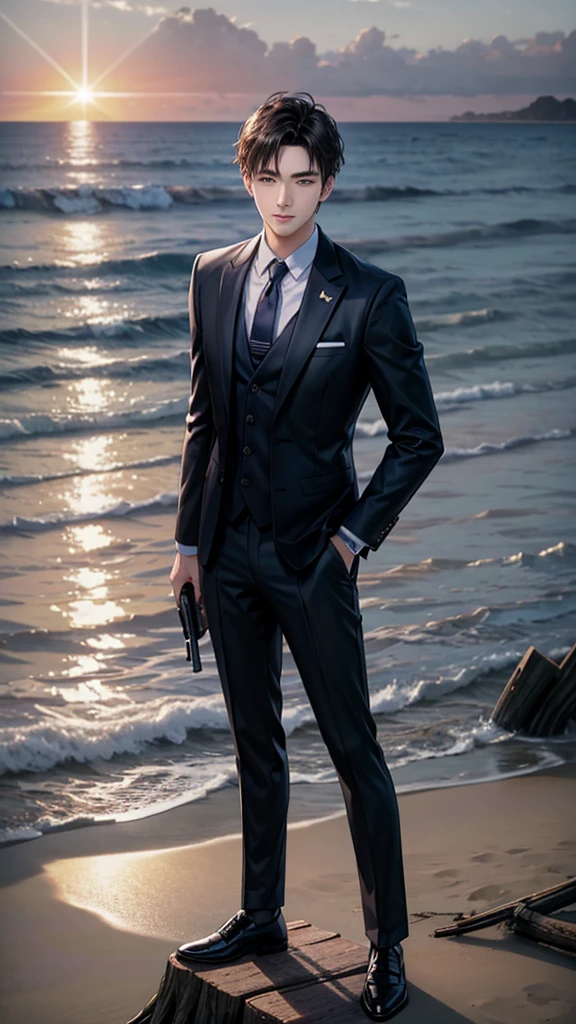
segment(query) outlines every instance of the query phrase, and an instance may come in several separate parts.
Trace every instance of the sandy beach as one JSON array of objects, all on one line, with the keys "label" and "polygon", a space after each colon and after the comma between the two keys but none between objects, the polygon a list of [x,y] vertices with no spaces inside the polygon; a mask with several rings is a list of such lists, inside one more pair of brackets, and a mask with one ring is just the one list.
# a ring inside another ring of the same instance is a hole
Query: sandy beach
[{"label": "sandy beach", "polygon": [[[54,834],[0,850],[3,931],[1,1013],[4,1024],[124,1024],[155,992],[167,955],[183,941],[211,932],[239,907],[241,857],[238,790],[230,786],[206,800],[145,819]],[[455,1024],[459,1021],[569,1024],[576,1016],[576,958],[509,934],[501,924],[456,938],[433,938],[433,931],[459,913],[477,912],[562,881],[574,873],[576,858],[576,825],[573,814],[576,766],[569,765],[515,778],[405,794],[399,796],[410,918],[410,936],[403,942],[411,1002],[398,1018],[408,1024]],[[340,814],[321,821],[289,824],[286,921],[304,919],[366,945],[353,852],[345,816]],[[352,993],[350,1020],[366,1020]],[[224,820],[229,823],[229,835],[213,835]],[[576,908],[563,912],[576,920]]]}]

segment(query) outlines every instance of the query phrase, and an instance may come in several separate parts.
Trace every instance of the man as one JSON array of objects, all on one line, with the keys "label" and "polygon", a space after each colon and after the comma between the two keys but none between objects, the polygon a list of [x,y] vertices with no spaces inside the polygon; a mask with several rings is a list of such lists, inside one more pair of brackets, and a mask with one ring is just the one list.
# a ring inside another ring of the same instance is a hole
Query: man
[{"label": "man", "polygon": [[[180,947],[179,957],[194,964],[227,962],[248,953],[261,955],[287,949],[287,931],[281,909],[284,898],[288,769],[280,687],[282,634],[289,646],[341,784],[358,867],[365,929],[371,945],[361,1004],[371,1020],[388,1020],[408,1002],[401,940],[409,934],[397,799],[370,709],[357,583],[359,556],[376,551],[444,450],[421,343],[417,340],[402,278],[360,259],[330,239],[315,222],[315,214],[332,189],[343,158],[343,144],[333,118],[308,94],[274,93],[241,127],[235,159],[263,220],[263,231],[248,240],[197,255],[192,272],[190,298],[192,385],[183,450],[176,532],[177,553],[171,576],[176,601],[183,583],[190,578],[206,613],[234,741],[241,798],[243,846],[242,909],[214,933]],[[387,425],[390,443],[361,497],[353,464],[352,443],[355,424],[371,387]]]}]

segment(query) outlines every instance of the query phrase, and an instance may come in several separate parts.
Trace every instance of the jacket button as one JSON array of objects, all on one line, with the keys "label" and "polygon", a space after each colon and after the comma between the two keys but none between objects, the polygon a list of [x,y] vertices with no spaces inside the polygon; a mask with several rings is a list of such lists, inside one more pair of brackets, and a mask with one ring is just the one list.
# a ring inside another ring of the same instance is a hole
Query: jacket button
[{"label": "jacket button", "polygon": [[222,484],[224,481],[224,475],[222,474],[220,474],[218,480],[219,484]]},{"label": "jacket button", "polygon": [[247,414],[245,418],[246,422],[252,424],[254,421],[254,416],[251,414]]},{"label": "jacket button", "polygon": [[242,486],[248,486],[250,485],[250,481],[249,479],[244,477],[245,478],[241,478],[240,482]]},{"label": "jacket button", "polygon": [[245,445],[242,450],[244,455],[248,456],[252,454],[252,450],[249,445]]},{"label": "jacket button", "polygon": [[259,391],[260,389],[258,385],[257,384],[253,384],[251,387],[251,392],[255,393]]}]

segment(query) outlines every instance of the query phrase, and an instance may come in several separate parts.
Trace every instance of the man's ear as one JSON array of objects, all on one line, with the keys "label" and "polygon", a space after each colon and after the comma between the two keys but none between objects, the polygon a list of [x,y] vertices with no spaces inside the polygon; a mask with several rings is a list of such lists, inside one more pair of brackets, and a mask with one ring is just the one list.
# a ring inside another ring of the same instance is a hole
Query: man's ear
[{"label": "man's ear", "polygon": [[243,173],[242,176],[244,184],[249,194],[253,197],[252,184],[252,180],[250,175]]},{"label": "man's ear", "polygon": [[330,175],[326,180],[319,197],[320,202],[324,201],[328,198],[334,187],[335,183],[335,175]]}]

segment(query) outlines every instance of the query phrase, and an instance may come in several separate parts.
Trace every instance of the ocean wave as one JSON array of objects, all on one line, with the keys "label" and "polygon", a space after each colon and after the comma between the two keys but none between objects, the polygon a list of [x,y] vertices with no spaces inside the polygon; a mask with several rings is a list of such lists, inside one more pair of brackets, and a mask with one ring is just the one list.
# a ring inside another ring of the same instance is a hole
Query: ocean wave
[{"label": "ocean wave", "polygon": [[177,463],[181,461],[181,453],[173,455],[161,455],[145,459],[123,462],[114,462],[102,468],[95,469],[89,468],[81,468],[53,473],[23,474],[10,474],[0,475],[0,487],[10,487],[31,485],[67,479],[73,477],[84,477],[122,471],[155,467]]},{"label": "ocean wave", "polygon": [[189,333],[189,313],[185,313],[138,317],[134,318],[87,321],[68,328],[53,330],[30,330],[23,328],[15,328],[0,330],[0,345],[21,345],[28,342],[33,345],[50,344],[61,344],[66,342],[92,340],[105,341],[142,342],[144,338],[157,338],[180,337]]},{"label": "ocean wave", "polygon": [[18,418],[0,420],[0,440],[77,432],[124,429],[156,421],[177,418],[184,418],[188,408],[188,398],[166,400],[153,407],[125,412],[71,415],[54,415],[37,413],[25,414]]},{"label": "ocean wave", "polygon": [[[28,725],[8,726],[0,729],[0,773],[28,771],[45,771],[68,761],[86,763],[98,758],[108,760],[117,754],[140,754],[147,744],[162,740],[182,745],[191,730],[231,731],[223,696],[219,693],[168,702],[164,696],[144,703],[106,707],[100,702],[98,718],[84,718],[65,709],[42,707],[42,720]],[[283,726],[288,735],[303,725],[315,720],[307,702],[284,708]]]},{"label": "ocean wave", "polygon": [[[99,701],[97,715],[80,715],[68,708],[38,707],[43,717],[39,721],[0,728],[0,773],[43,772],[69,762],[85,764],[98,759],[109,760],[116,755],[140,755],[150,743],[165,741],[182,746],[192,731],[231,732],[224,697],[220,692],[182,699],[167,700],[164,696],[142,702],[104,705]],[[440,672],[436,675],[399,683],[395,680],[389,685],[370,694],[370,705],[374,714],[389,714],[425,700],[438,701],[456,691],[482,681],[494,671],[501,671],[517,663],[519,650],[509,649],[484,655],[464,670]],[[308,700],[284,706],[282,720],[287,737],[316,721]],[[455,743],[445,753],[458,754],[478,742],[487,743],[509,734],[488,724],[475,731],[474,737],[454,737]],[[367,634],[367,641],[379,632],[375,630]],[[462,628],[461,620],[456,626]]]},{"label": "ocean wave", "polygon": [[500,454],[518,448],[528,447],[538,443],[568,439],[576,435],[576,430],[562,429],[552,429],[540,434],[530,434],[506,439],[501,442],[484,442],[472,447],[459,447],[447,448],[442,455],[442,460],[452,460]]},{"label": "ocean wave", "polygon": [[[530,434],[505,439],[500,442],[482,442],[472,447],[460,447],[446,448],[441,459],[468,458],[483,455],[494,454],[537,443],[565,439],[576,435],[576,430],[554,428],[546,432]],[[359,436],[373,437],[387,434],[387,425],[383,418],[372,421],[358,421],[356,431]],[[483,386],[477,388],[459,389],[465,393],[460,401],[470,401],[471,397],[466,397],[467,392],[475,392]],[[458,403],[439,400],[439,405],[450,405]],[[369,474],[359,474],[359,479],[370,478]],[[496,393],[488,397],[498,397]]]},{"label": "ocean wave", "polygon": [[0,524],[0,532],[5,533],[17,531],[39,531],[64,525],[96,521],[103,519],[121,517],[137,514],[144,511],[149,513],[162,511],[176,506],[178,498],[177,492],[162,492],[150,498],[137,502],[122,500],[94,511],[73,513],[66,511],[50,513],[45,516],[27,517],[16,515],[10,520]]},{"label": "ocean wave", "polygon": [[429,332],[447,327],[456,327],[460,328],[499,322],[510,319],[512,314],[504,311],[488,307],[482,309],[457,311],[449,313],[430,315],[426,317],[415,318],[415,324],[418,330]]},{"label": "ocean wave", "polygon": [[[213,203],[250,203],[250,198],[243,185],[218,186],[214,185],[175,185],[146,182],[147,183],[98,185],[89,184],[31,188],[26,186],[6,187],[0,189],[0,210],[21,209],[44,213],[92,214],[116,207],[132,210],[163,210],[175,204],[202,205]],[[465,189],[438,189],[408,185],[402,186],[370,185],[346,188],[335,187],[330,203],[382,202],[435,197],[531,193],[554,192],[562,194],[574,194],[574,186],[568,183],[548,189],[521,185]],[[84,167],[100,171],[114,169],[161,170],[214,167],[184,158],[174,159],[164,157],[145,161],[120,159],[116,160],[92,160]],[[0,164],[0,170],[39,169],[75,169],[75,165],[63,159],[48,160],[44,163],[35,165],[10,162]]]},{"label": "ocean wave", "polygon": [[11,279],[15,274],[48,273],[63,276],[70,274],[76,277],[84,275],[136,275],[161,274],[172,275],[180,273],[190,275],[196,253],[152,251],[139,256],[122,258],[104,258],[79,265],[68,261],[56,261],[47,264],[21,263],[16,262],[0,266],[0,279]]},{"label": "ocean wave", "polygon": [[[197,205],[250,202],[250,198],[243,185],[231,186],[202,186],[155,184],[100,186],[89,185],[71,186],[65,185],[47,188],[29,188],[24,186],[0,189],[0,210],[25,210],[43,213],[90,214],[100,213],[111,208],[120,208],[137,211],[148,210],[165,210],[175,204]],[[375,185],[349,189],[335,189],[331,202],[377,202],[451,194],[433,189],[410,186],[383,186]],[[150,167],[185,167],[189,164],[170,161],[160,161],[142,165]],[[122,162],[118,166],[138,166],[137,162],[131,163]]]},{"label": "ocean wave", "polygon": [[478,364],[511,360],[520,360],[541,358],[548,360],[552,357],[560,357],[576,353],[576,338],[570,337],[564,339],[550,340],[543,343],[511,344],[495,344],[477,347],[466,350],[452,351],[444,353],[426,353],[426,361],[436,367],[458,368],[471,366]]},{"label": "ocean wave", "polygon": [[385,238],[368,239],[364,238],[350,240],[341,243],[359,254],[368,256],[384,252],[405,249],[465,245],[471,242],[505,240],[544,234],[576,234],[576,218],[543,219],[531,218],[522,218],[518,220],[472,226],[455,230],[420,235],[414,234]]},{"label": "ocean wave", "polygon": [[25,386],[50,384],[60,381],[90,378],[121,378],[148,377],[156,381],[160,378],[171,378],[175,373],[179,376],[184,368],[189,369],[190,354],[188,348],[166,356],[151,356],[145,355],[124,359],[115,358],[103,359],[98,352],[99,363],[93,366],[83,363],[79,365],[60,362],[35,364],[0,373],[0,389]]}]

